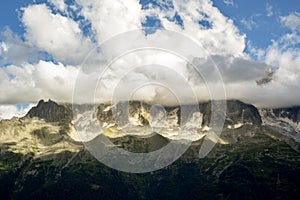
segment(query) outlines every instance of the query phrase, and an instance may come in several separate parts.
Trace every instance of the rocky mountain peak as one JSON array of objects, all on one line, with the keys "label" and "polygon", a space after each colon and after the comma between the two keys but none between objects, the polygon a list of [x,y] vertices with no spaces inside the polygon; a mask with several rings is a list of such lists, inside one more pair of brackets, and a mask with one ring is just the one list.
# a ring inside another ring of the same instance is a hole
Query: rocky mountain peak
[{"label": "rocky mountain peak", "polygon": [[226,123],[229,125],[233,125],[233,124],[238,122],[239,123],[246,124],[261,125],[262,122],[261,117],[257,108],[254,106],[250,104],[247,104],[238,100],[229,100],[228,99],[227,104]]},{"label": "rocky mountain peak", "polygon": [[60,105],[50,99],[46,102],[44,100],[40,100],[37,105],[37,106],[34,107],[27,113],[26,117],[31,117],[29,118],[37,117],[41,119],[43,119],[47,122],[70,122],[72,119],[72,111],[70,106],[68,105]]}]

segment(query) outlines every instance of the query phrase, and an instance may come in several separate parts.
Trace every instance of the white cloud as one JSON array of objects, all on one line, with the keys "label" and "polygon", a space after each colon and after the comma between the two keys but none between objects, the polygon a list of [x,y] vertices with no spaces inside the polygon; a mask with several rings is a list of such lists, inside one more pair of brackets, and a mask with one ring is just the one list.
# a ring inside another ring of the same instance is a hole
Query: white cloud
[{"label": "white cloud", "polygon": [[93,27],[96,32],[96,37],[99,44],[110,38],[114,36],[122,33],[128,31],[141,28],[141,20],[142,22],[141,13],[141,6],[138,1],[134,0],[126,0],[126,2],[122,0],[114,0],[113,2],[110,0],[76,0],[83,7],[82,11],[82,15],[91,22]]},{"label": "white cloud", "polygon": [[[95,35],[93,35],[99,44],[108,40],[114,36],[129,31],[141,28],[147,16],[154,16],[161,21],[163,27],[183,34],[198,44],[203,45],[205,51],[190,53],[190,56],[197,56],[196,62],[200,62],[203,71],[213,70],[212,65],[205,59],[209,55],[219,67],[225,86],[228,98],[235,98],[259,105],[271,105],[296,104],[300,98],[299,89],[300,55],[297,49],[291,47],[298,44],[300,40],[298,32],[300,26],[299,13],[294,13],[280,18],[283,25],[291,29],[290,33],[286,34],[266,50],[252,50],[265,63],[252,61],[244,52],[246,46],[245,37],[234,24],[232,20],[223,15],[213,4],[210,0],[197,1],[189,0],[179,0],[173,1],[174,9],[169,10],[164,7],[171,2],[157,2],[164,4],[163,9],[156,7],[151,7],[147,10],[142,10],[138,0],[129,0],[125,2],[121,0],[76,0],[82,7],[81,16],[90,22]],[[80,64],[89,53],[93,45],[90,38],[85,37],[80,27],[79,22],[75,21],[68,15],[55,14],[44,4],[27,6],[24,10],[22,21],[26,29],[25,41],[15,38],[1,42],[1,54],[9,60],[20,57],[20,61],[0,69],[0,104],[11,104],[23,102],[34,102],[42,98],[49,98],[59,101],[71,101],[74,87]],[[100,93],[101,97],[106,98],[112,95],[113,90],[111,89],[130,67],[147,64],[154,64],[169,65],[171,69],[179,75],[187,78],[198,93],[199,97],[208,99],[209,95],[204,84],[195,77],[195,70],[191,70],[185,63],[169,55],[156,52],[137,53],[131,55],[123,56],[114,63],[113,70],[108,70],[103,85],[107,86]],[[151,71],[152,67],[145,70],[138,70],[122,80],[122,92],[134,84],[139,84],[151,80],[168,80],[171,85],[176,87],[182,91],[186,91],[183,85],[179,84],[179,78],[172,78],[167,70]],[[179,41],[168,43],[169,39],[159,29],[155,34],[146,36],[141,31],[123,41],[115,41],[117,47],[130,49],[139,46],[141,42],[151,38],[158,43],[165,44],[172,50],[183,49],[187,52],[193,52],[192,47]],[[111,48],[114,44],[112,41],[111,46],[101,46],[101,54],[95,54],[98,60],[93,60],[89,64],[93,67],[83,75],[85,80],[98,79],[99,73],[88,74],[95,68],[103,70],[107,63],[105,61],[117,55],[122,50]],[[31,49],[45,51],[52,55],[58,64],[41,60],[31,65],[30,56],[26,53],[22,56],[21,52],[26,52],[26,45]],[[143,97],[149,100],[157,98],[168,99],[169,95],[164,95],[165,91],[154,87],[149,87],[141,90],[135,97]],[[257,86],[255,81],[265,76],[265,71],[274,66],[279,68],[274,76],[274,80],[262,87]],[[54,5],[63,12],[66,12],[66,5],[63,1],[51,0]],[[174,17],[175,13],[182,18],[183,26],[168,20]],[[80,90],[84,95],[85,90],[96,87],[88,81]],[[245,25],[250,29],[256,24],[252,21],[245,21]],[[5,109],[17,112],[12,106]],[[227,5],[232,5],[233,1],[226,0]],[[273,9],[267,7],[269,16]],[[24,48],[17,47],[24,45]]]},{"label": "white cloud", "polygon": [[252,91],[256,93],[254,101],[258,102],[259,105],[266,106],[274,106],[278,107],[283,106],[299,105],[300,93],[300,88],[299,84],[300,80],[300,49],[296,46],[300,44],[300,36],[294,28],[294,26],[298,26],[297,23],[297,16],[295,19],[294,13],[289,15],[281,18],[282,23],[288,27],[292,30],[292,32],[283,34],[278,40],[273,40],[272,44],[268,48],[264,50],[261,49],[257,50],[253,49],[253,52],[260,54],[260,59],[264,60],[264,62],[276,70],[272,78],[273,80],[268,84],[266,86],[258,89]]},{"label": "white cloud", "polygon": [[11,119],[13,117],[21,117],[25,116],[30,109],[34,106],[36,105],[34,104],[30,104],[23,107],[18,108],[18,106],[16,105],[0,105],[0,120],[7,119]]},{"label": "white cloud", "polygon": [[273,16],[274,12],[273,14],[273,8],[271,4],[267,3],[266,6],[266,10],[268,18],[269,17]]},{"label": "white cloud", "polygon": [[47,0],[56,6],[56,8],[62,11],[64,11],[66,9],[66,5],[64,1],[65,0]]},{"label": "white cloud", "polygon": [[[245,35],[241,34],[237,27],[234,25],[232,20],[226,17],[222,14],[218,8],[214,7],[210,0],[197,1],[189,0],[188,1],[182,0],[173,1],[174,6],[174,10],[166,12],[164,10],[160,10],[156,8],[151,10],[146,11],[146,14],[156,14],[161,21],[164,28],[171,30],[180,32],[191,38],[202,45],[206,50],[210,54],[228,55],[243,56],[243,52],[245,48]],[[173,17],[176,12],[182,19],[184,28],[183,30],[179,25],[169,21],[167,18]],[[201,21],[210,25],[209,27],[204,27],[199,24]]]},{"label": "white cloud", "polygon": [[233,6],[234,5],[234,1],[232,0],[223,0],[224,4],[226,4],[228,7],[228,5]]},{"label": "white cloud", "polygon": [[[170,30],[181,32],[194,39],[205,47],[209,53],[222,54],[232,54],[241,56],[245,47],[245,36],[239,33],[238,28],[234,26],[233,21],[224,16],[217,8],[213,6],[211,0],[195,1],[191,0],[185,1],[179,0],[173,1],[174,10],[170,10],[164,9],[166,6],[171,4],[171,2],[157,2],[162,4],[163,9],[156,7],[151,7],[146,10],[142,10],[138,1],[132,0],[126,1],[126,5],[123,1],[118,0],[113,3],[109,0],[97,1],[99,0],[89,0],[87,1],[79,0],[78,3],[83,6],[82,15],[86,17],[92,24],[93,27],[96,32],[96,37],[99,43],[111,38],[114,36],[124,32],[142,28],[142,22],[144,22],[147,16],[156,16],[161,22],[163,27]],[[183,20],[184,29],[181,29],[180,25],[169,21],[168,18],[172,18],[176,12]],[[199,23],[200,20],[210,23],[212,27],[208,29],[201,27]]]},{"label": "white cloud", "polygon": [[292,30],[293,31],[299,31],[300,29],[300,13],[296,12],[290,14],[289,15],[280,17],[281,23],[285,26]]},{"label": "white cloud", "polygon": [[9,50],[8,49],[8,48],[5,42],[1,42],[0,48],[1,46],[0,51],[1,56],[2,55]]},{"label": "white cloud", "polygon": [[0,40],[4,40],[0,43],[0,55],[2,58],[2,60],[0,60],[0,65],[13,64],[22,64],[28,62],[33,62],[37,60],[40,56],[37,49],[33,47],[30,43],[24,42],[20,37],[16,35],[8,28],[7,28],[1,33]]},{"label": "white cloud", "polygon": [[92,48],[92,45],[90,39],[84,37],[82,32],[80,29],[78,24],[70,18],[65,17],[59,14],[53,14],[49,8],[44,4],[39,4],[37,5],[32,5],[23,9],[24,11],[22,18],[22,20],[26,30],[26,39],[31,43],[36,46],[40,49],[48,52],[53,55],[56,60],[69,63],[81,63],[85,57],[89,52]]},{"label": "white cloud", "polygon": [[247,20],[246,19],[242,19],[240,22],[243,24],[246,29],[251,30],[252,30],[255,25],[256,27],[256,23],[251,19]]},{"label": "white cloud", "polygon": [[[84,1],[77,1],[83,6],[82,15],[91,22],[99,44],[115,35],[139,28],[147,15],[157,15],[165,28],[182,33],[203,46],[206,52],[195,52],[190,55],[204,57],[211,54],[219,66],[226,84],[234,82],[251,81],[255,84],[255,78],[265,71],[265,65],[255,63],[247,59],[243,52],[245,47],[245,35],[240,34],[238,28],[234,26],[233,21],[224,16],[209,0],[199,1],[174,1],[174,10],[169,10],[154,8],[147,10],[142,10],[140,5],[137,1],[131,0],[127,2],[119,1],[98,1],[94,0]],[[11,103],[36,101],[41,98],[50,98],[60,101],[71,101],[76,77],[78,71],[76,67],[56,63],[41,61],[36,64],[13,65],[0,70],[3,77],[0,83],[0,91],[5,91],[5,95],[0,95],[0,102]],[[48,52],[58,60],[64,63],[78,63],[89,50],[90,44],[89,40],[84,37],[77,23],[71,19],[51,12],[45,5],[34,5],[24,8],[23,21],[26,28],[26,39],[39,48]],[[111,88],[126,70],[126,66],[142,65],[155,63],[168,66],[182,76],[196,80],[193,76],[194,71],[187,68],[185,63],[167,55],[153,52],[146,54],[136,54],[132,57],[123,57],[116,62],[114,70],[110,71],[105,83],[109,87],[100,94],[107,97],[111,96]],[[123,82],[125,86],[135,83],[152,80],[155,73],[148,70],[135,72]],[[149,94],[149,98],[166,98],[163,90],[150,87],[137,96]],[[129,45],[136,46],[147,38],[141,34],[126,39],[128,40],[123,44],[128,46],[128,41],[132,41]],[[168,70],[160,72],[159,80],[168,80],[173,86],[178,84],[178,79],[169,79]],[[185,49],[189,52],[193,52],[192,48],[179,42],[168,44],[171,49]],[[162,44],[170,39],[164,35],[160,35],[161,31],[149,36],[154,38],[156,42]],[[167,17],[174,16],[175,12],[182,18],[184,30],[179,25],[169,21]],[[118,55],[119,50],[102,48],[102,56],[109,57]],[[194,85],[205,98],[209,96],[204,86]],[[199,24],[201,20],[210,23],[210,27],[205,27]],[[85,77],[89,79],[97,79],[97,74]],[[84,85],[83,91],[94,86]],[[141,41],[133,37],[142,37]],[[211,65],[206,64],[207,71]],[[181,91],[185,91],[183,84]],[[240,69],[239,65],[244,65]]]},{"label": "white cloud", "polygon": [[38,63],[33,65],[31,64],[25,64],[21,66],[16,66],[12,65],[0,69],[0,102],[7,104],[21,103],[34,102],[42,98],[52,98],[58,101],[63,102],[71,102],[72,97],[72,93],[78,70],[74,67],[70,66],[65,66],[61,63],[57,64],[50,62],[41,61]]}]

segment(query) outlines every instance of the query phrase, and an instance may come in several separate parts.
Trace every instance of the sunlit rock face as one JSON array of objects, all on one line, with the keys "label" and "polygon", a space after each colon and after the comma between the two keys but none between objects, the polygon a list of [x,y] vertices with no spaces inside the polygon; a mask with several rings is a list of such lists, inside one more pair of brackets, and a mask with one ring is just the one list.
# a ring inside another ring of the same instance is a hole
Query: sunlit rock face
[{"label": "sunlit rock face", "polygon": [[[252,105],[246,104],[237,100],[230,100],[226,101],[226,111],[223,116],[225,120],[221,136],[211,133],[210,121],[212,116],[212,102],[205,102],[194,105],[185,105],[168,107],[156,104],[152,105],[140,101],[124,102],[119,102],[115,104],[100,104],[93,110],[95,106],[87,105],[73,106],[73,110],[71,104],[58,104],[50,100],[47,102],[41,100],[36,107],[33,107],[24,118],[29,119],[43,120],[50,123],[55,123],[64,128],[56,128],[61,132],[66,131],[73,141],[89,141],[96,137],[100,134],[104,134],[110,138],[117,138],[127,136],[136,136],[149,137],[154,133],[158,134],[168,139],[187,140],[197,141],[205,137],[220,143],[230,143],[238,141],[240,137],[253,135],[253,133],[262,124],[281,135],[291,138],[296,141],[300,141],[299,131],[300,127],[299,123],[300,111],[300,107],[273,109],[258,109]],[[71,121],[74,113],[74,109],[82,109],[78,118],[82,127],[94,122],[96,128],[80,134],[77,131]],[[181,110],[188,110],[189,112],[183,114]]]},{"label": "sunlit rock face", "polygon": [[46,156],[50,155],[54,153],[59,153],[64,151],[77,152],[81,148],[79,144],[74,141],[71,136],[74,134],[74,130],[69,125],[66,127],[59,123],[47,122],[44,120],[37,118],[22,118],[24,119],[12,118],[14,119],[0,121],[0,145],[7,147],[9,151],[16,153],[25,154],[31,153],[37,157]]},{"label": "sunlit rock face", "polygon": [[0,144],[7,147],[9,151],[21,154],[31,154],[37,157],[45,157],[53,155],[53,154],[67,151],[72,152],[78,152],[83,146],[77,142],[82,141],[71,123],[72,117],[72,110],[70,104],[58,104],[55,102],[50,100],[46,102],[42,100],[27,113],[25,117],[19,118],[14,118],[10,120],[4,120],[0,121]]},{"label": "sunlit rock face", "polygon": [[[167,138],[172,139],[186,139],[195,141],[204,137],[212,128],[210,123],[212,115],[212,102],[206,102],[193,105],[187,105],[168,107],[155,104],[151,105],[144,102],[120,102],[114,105],[106,104],[99,104],[97,111],[97,117],[103,130],[104,134],[110,137],[121,137],[125,135],[149,135],[154,132],[158,133]],[[239,101],[231,100],[226,102],[227,109],[225,113],[219,113],[220,117],[224,117],[224,129],[238,129],[246,125],[252,125],[254,128],[260,126],[261,120],[258,110],[253,106]]]},{"label": "sunlit rock face", "polygon": [[[41,100],[38,105],[30,110],[24,119],[27,119],[27,123],[30,124],[30,118],[34,124],[39,121],[57,126],[56,131],[60,133],[65,133],[73,141],[81,142],[90,141],[102,134],[112,139],[130,137],[147,138],[157,134],[169,140],[186,140],[197,141],[205,138],[217,143],[225,144],[238,142],[243,137],[252,137],[257,129],[262,125],[277,133],[278,137],[283,136],[296,141],[300,141],[299,132],[299,108],[265,109],[258,109],[252,105],[246,104],[237,100],[230,100],[226,101],[226,113],[219,113],[220,117],[225,117],[223,129],[221,136],[213,132],[210,122],[212,115],[212,102],[205,102],[194,105],[185,105],[168,107],[156,104],[153,105],[138,101],[120,102],[113,104],[85,105],[78,105],[73,107],[69,104],[58,104],[50,100],[47,102]],[[41,127],[36,128],[42,132],[55,132],[53,128]],[[78,130],[74,123],[76,117],[80,126],[89,127],[86,129]],[[28,132],[37,132],[31,128]],[[183,114],[182,110],[188,111]],[[75,111],[80,109],[80,113]]]},{"label": "sunlit rock face", "polygon": [[[152,105],[139,101],[119,102],[115,104],[83,105],[78,105],[62,104],[60,105],[50,100],[47,102],[41,100],[36,107],[33,107],[26,116],[28,118],[36,118],[44,120],[46,122],[57,122],[66,129],[68,129],[69,134],[74,141],[89,141],[101,134],[103,134],[111,138],[123,137],[127,135],[132,136],[146,136],[155,133],[172,140],[189,140],[196,141],[206,136],[214,141],[222,141],[222,143],[227,143],[220,139],[218,134],[212,133],[211,121],[212,115],[212,102],[205,102],[192,105],[170,106],[164,106],[157,104]],[[235,100],[230,100],[226,102],[226,111],[217,114],[219,118],[224,118],[224,125],[221,129],[227,130],[243,129],[244,126],[248,126],[246,133],[251,129],[255,129],[261,124],[261,120],[259,112],[254,106]]]}]

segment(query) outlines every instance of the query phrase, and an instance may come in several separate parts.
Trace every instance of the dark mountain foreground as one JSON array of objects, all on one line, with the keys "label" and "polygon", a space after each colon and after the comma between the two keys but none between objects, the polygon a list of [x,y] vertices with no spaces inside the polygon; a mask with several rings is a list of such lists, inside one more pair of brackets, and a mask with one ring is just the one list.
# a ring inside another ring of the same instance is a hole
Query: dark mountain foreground
[{"label": "dark mountain foreground", "polygon": [[[186,136],[192,138],[193,143],[180,159],[160,170],[141,174],[125,173],[108,167],[98,161],[91,155],[80,141],[72,123],[73,115],[72,106],[65,104],[60,105],[52,101],[40,101],[36,107],[32,108],[25,117],[0,121],[0,199],[131,199],[234,199],[300,199],[300,171],[299,134],[300,109],[296,107],[292,108],[272,109],[259,109],[239,101],[227,101],[227,109],[223,131],[220,136],[209,134],[210,107],[212,102],[198,104],[200,112],[191,110],[191,115],[181,118],[180,108],[170,107],[163,110],[156,108],[151,110],[151,105],[140,102],[129,102],[128,112],[130,117],[125,119],[121,118],[119,114],[114,115],[114,108],[122,105],[98,105],[95,115],[103,129],[103,133],[113,144],[128,151],[138,153],[145,153],[158,150],[172,141],[173,133],[182,121],[187,128],[198,126],[196,135]],[[128,135],[118,129],[115,120],[116,116],[120,117],[120,121],[139,133],[165,121],[166,131],[154,132],[147,138],[140,135]],[[199,149],[206,139],[216,143],[213,149],[206,157],[199,159]]]}]

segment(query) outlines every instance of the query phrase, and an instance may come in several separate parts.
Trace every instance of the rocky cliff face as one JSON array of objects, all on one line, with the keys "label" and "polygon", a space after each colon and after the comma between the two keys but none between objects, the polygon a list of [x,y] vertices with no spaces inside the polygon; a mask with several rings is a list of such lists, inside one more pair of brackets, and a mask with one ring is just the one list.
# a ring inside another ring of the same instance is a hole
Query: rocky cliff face
[{"label": "rocky cliff face", "polygon": [[[226,101],[226,107],[225,122],[224,126],[227,127],[240,127],[246,124],[250,124],[256,126],[262,125],[261,124],[261,118],[257,108],[252,105],[244,103],[240,101],[236,100],[230,100]],[[200,112],[203,113],[203,124],[204,126],[209,124],[211,116],[211,102],[206,102],[204,103],[200,103],[199,106]]]},{"label": "rocky cliff face", "polygon": [[290,108],[286,108],[268,109],[260,109],[260,114],[262,118],[263,124],[265,127],[269,128],[269,130],[281,136],[284,136],[288,143],[293,144],[295,140],[297,143],[300,142],[300,107],[294,107]]},{"label": "rocky cliff face", "polygon": [[67,123],[71,122],[72,118],[72,113],[71,106],[69,105],[59,105],[55,102],[50,100],[47,102],[44,101],[44,100],[40,100],[42,101],[39,101],[37,106],[33,107],[28,113],[26,116],[31,118],[36,117],[42,119],[43,119],[47,122],[67,122]]},{"label": "rocky cliff face", "polygon": [[240,101],[236,100],[229,100],[231,101],[227,101],[227,106],[226,121],[226,125],[233,125],[239,123],[246,124],[250,124],[258,126],[261,125],[262,121],[259,113],[257,108],[255,106],[248,104],[246,104]]},{"label": "rocky cliff face", "polygon": [[[199,103],[199,105],[183,105],[184,109],[189,111],[189,116],[181,116],[181,110],[179,106],[171,107],[165,107],[161,109],[158,107],[154,107],[154,110],[151,105],[141,102],[122,102],[114,105],[101,104],[98,108],[97,116],[100,121],[107,122],[107,124],[114,124],[116,120],[122,125],[132,122],[138,125],[143,126],[148,125],[155,121],[157,116],[162,116],[162,119],[169,117],[174,119],[177,125],[179,125],[183,119],[183,123],[188,122],[195,112],[199,112],[203,117],[201,121],[201,126],[208,126],[210,122],[211,118],[211,102]],[[262,123],[260,115],[256,107],[252,105],[246,104],[240,101],[236,100],[230,100],[226,102],[227,106],[225,119],[225,126],[233,126],[237,124],[242,124],[240,125],[249,124],[258,126]],[[126,112],[128,113],[122,113],[122,111]]]},{"label": "rocky cliff face", "polygon": [[299,107],[284,108],[270,109],[270,111],[272,111],[276,117],[281,118],[285,118],[289,119],[294,122],[297,123],[299,123],[300,121],[300,107],[298,106]]}]

